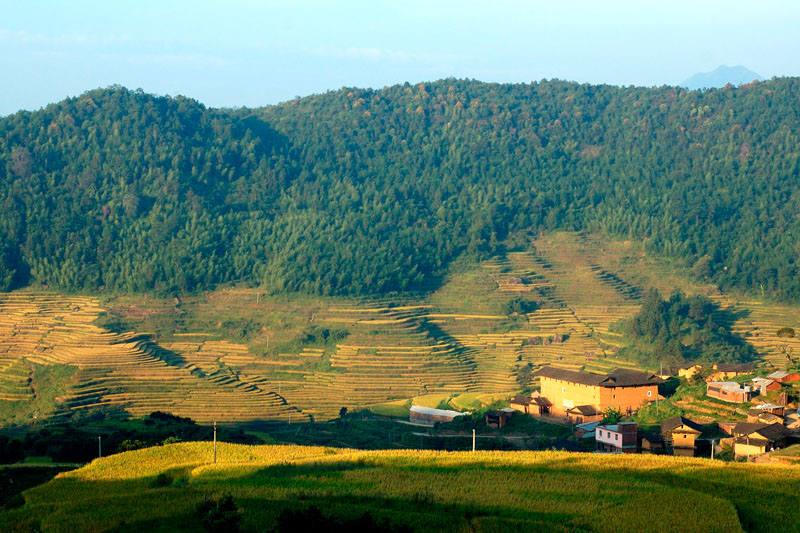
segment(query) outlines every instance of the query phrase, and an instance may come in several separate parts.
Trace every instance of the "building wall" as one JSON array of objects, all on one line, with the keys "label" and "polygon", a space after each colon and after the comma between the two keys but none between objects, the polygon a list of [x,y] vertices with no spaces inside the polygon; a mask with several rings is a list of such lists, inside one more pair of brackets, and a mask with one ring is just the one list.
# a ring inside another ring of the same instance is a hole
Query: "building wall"
[{"label": "building wall", "polygon": [[749,454],[751,457],[762,454],[766,453],[766,446],[762,444],[755,444],[751,442],[749,446],[745,443],[740,443],[736,442],[738,443],[734,443],[734,453],[735,457],[745,457]]},{"label": "building wall", "polygon": [[601,402],[599,410],[604,411],[609,407],[622,411],[623,413],[628,410],[634,411],[648,403],[656,400],[658,392],[657,384],[632,387],[601,387],[600,398]]},{"label": "building wall", "polygon": [[581,405],[592,405],[596,406],[600,405],[600,391],[601,387],[597,386],[579,384],[555,379],[543,376],[540,378],[541,392],[541,396],[547,398],[552,402],[551,413],[558,415],[566,415],[567,409]]},{"label": "building wall", "polygon": [[531,411],[531,405],[529,405],[517,404],[512,402],[511,404],[510,402],[510,407],[515,410],[522,413],[529,414]]},{"label": "building wall", "polygon": [[541,396],[549,399],[553,404],[550,411],[556,415],[566,415],[566,411],[570,408],[581,405],[594,405],[597,410],[602,412],[611,407],[624,412],[629,409],[633,411],[638,409],[647,403],[656,400],[658,392],[657,384],[633,387],[604,387],[574,383],[542,376],[540,380],[541,388]]},{"label": "building wall", "polygon": [[671,437],[672,437],[672,445],[674,448],[681,447],[687,447],[691,448],[695,447],[696,434],[692,433],[678,433],[673,430]]},{"label": "building wall", "polygon": [[733,403],[743,403],[750,400],[749,393],[742,391],[733,391],[708,387],[707,390],[707,395],[710,397]]}]

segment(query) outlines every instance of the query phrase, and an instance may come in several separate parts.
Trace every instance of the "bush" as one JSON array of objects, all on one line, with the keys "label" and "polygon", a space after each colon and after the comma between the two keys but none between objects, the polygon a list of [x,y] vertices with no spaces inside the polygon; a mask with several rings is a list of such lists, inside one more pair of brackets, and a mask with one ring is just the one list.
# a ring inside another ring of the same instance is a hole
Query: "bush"
[{"label": "bush", "polygon": [[215,499],[207,497],[197,504],[196,513],[206,531],[224,533],[235,533],[239,531],[242,519],[240,512],[231,494],[226,494],[219,498]]},{"label": "bush", "polygon": [[794,338],[795,336],[795,332],[794,328],[788,327],[782,327],[777,331],[777,335],[778,337],[787,338]]},{"label": "bush", "polygon": [[155,479],[152,483],[153,488],[159,488],[168,486],[172,484],[173,480],[169,474],[165,473],[160,473]]}]

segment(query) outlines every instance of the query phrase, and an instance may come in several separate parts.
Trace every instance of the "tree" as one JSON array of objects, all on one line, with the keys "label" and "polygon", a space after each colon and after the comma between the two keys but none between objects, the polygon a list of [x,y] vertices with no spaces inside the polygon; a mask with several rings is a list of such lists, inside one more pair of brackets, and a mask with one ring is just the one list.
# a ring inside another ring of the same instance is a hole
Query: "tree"
[{"label": "tree", "polygon": [[239,531],[242,519],[240,512],[231,494],[226,494],[218,498],[211,498],[207,496],[200,502],[196,505],[196,515],[200,520],[203,527],[207,531],[217,533],[235,533]]},{"label": "tree", "polygon": [[612,407],[609,407],[605,410],[603,419],[601,420],[601,424],[615,424],[619,423],[622,419],[622,414],[620,410]]},{"label": "tree", "polygon": [[522,389],[527,389],[529,388],[533,378],[533,366],[531,363],[527,363],[518,367],[517,369],[515,378],[517,382]]}]

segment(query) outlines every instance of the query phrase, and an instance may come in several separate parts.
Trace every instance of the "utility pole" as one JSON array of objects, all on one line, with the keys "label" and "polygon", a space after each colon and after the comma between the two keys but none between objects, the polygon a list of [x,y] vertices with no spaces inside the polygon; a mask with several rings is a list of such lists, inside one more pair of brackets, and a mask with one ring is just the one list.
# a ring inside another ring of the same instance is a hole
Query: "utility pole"
[{"label": "utility pole", "polygon": [[216,421],[214,421],[213,426],[213,463],[216,464],[217,460],[217,428]]},{"label": "utility pole", "polygon": [[716,440],[715,439],[711,439],[711,457],[712,461],[714,458],[715,448]]},{"label": "utility pole", "polygon": [[473,427],[472,434],[472,451],[475,452],[476,450],[476,431]]},{"label": "utility pole", "polygon": [[98,458],[102,458],[102,449],[101,440],[101,436],[98,436]]},{"label": "utility pole", "polygon": [[749,464],[750,460],[750,456],[749,439],[749,435],[746,436],[747,454],[747,461]]}]

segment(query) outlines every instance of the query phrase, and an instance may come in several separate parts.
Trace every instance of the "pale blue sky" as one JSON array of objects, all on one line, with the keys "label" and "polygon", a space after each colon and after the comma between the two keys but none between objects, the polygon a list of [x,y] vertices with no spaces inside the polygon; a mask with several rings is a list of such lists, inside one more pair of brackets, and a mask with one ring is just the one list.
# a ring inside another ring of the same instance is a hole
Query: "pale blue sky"
[{"label": "pale blue sky", "polygon": [[683,1],[489,1],[412,0],[392,1],[229,1],[0,0],[0,115],[38,107],[94,88],[117,84],[158,94],[185,94],[211,106],[260,106],[345,86],[378,88],[395,83],[428,81],[446,77],[473,78],[485,81],[520,82],[557,78],[582,82],[648,86],[679,83],[693,74],[712,70],[721,65],[743,65],[764,77],[800,75],[800,2],[771,0]]}]

